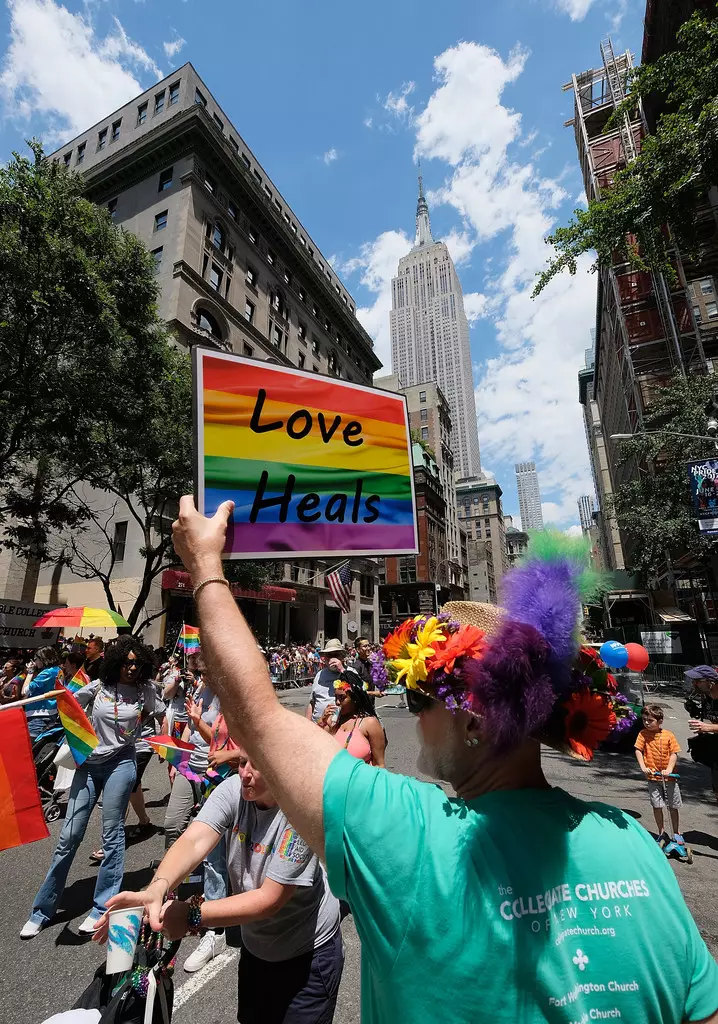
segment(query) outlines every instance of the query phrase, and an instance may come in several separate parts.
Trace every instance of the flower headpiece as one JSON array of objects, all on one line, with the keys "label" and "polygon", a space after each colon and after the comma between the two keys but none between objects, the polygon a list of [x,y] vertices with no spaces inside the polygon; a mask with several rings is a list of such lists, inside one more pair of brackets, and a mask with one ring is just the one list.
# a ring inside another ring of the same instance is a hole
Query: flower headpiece
[{"label": "flower headpiece", "polygon": [[487,739],[497,752],[506,752],[530,736],[579,758],[590,760],[598,743],[605,739],[616,725],[616,681],[593,649],[579,645],[582,603],[603,587],[600,576],[590,568],[590,543],[583,538],[571,538],[553,529],[534,533],[523,561],[507,574],[504,581],[504,608],[471,602],[448,602],[442,614],[406,620],[383,641],[384,665],[373,661],[372,672],[376,685],[402,684],[443,702],[451,710],[464,709],[482,719]]}]

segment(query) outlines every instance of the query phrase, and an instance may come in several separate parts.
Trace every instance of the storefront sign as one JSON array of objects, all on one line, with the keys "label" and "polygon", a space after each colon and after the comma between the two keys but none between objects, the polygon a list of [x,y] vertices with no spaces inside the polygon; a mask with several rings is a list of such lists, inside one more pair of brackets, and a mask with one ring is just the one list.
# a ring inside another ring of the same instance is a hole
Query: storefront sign
[{"label": "storefront sign", "polygon": [[682,649],[680,635],[677,631],[663,630],[641,632],[641,643],[650,655],[661,655],[682,654]]},{"label": "storefront sign", "polygon": [[718,533],[718,459],[702,459],[704,460],[689,462],[688,468],[691,497],[694,513],[698,521],[700,531],[707,533]]},{"label": "storefront sign", "polygon": [[225,549],[225,558],[303,557],[416,554],[418,550],[410,438],[405,396],[318,375],[197,347],[193,349],[196,455],[195,468],[196,494],[200,511],[212,516],[221,503],[229,498],[236,503]]},{"label": "storefront sign", "polygon": [[59,630],[55,628],[33,628],[33,623],[46,613],[64,605],[50,604],[2,599],[0,603],[0,647],[13,648],[38,648],[55,644],[58,638]]}]

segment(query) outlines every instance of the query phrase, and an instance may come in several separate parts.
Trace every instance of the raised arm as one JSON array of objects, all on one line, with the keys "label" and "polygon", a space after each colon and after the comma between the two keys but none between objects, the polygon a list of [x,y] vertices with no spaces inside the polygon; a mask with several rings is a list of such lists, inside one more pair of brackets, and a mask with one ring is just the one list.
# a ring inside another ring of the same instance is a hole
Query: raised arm
[{"label": "raised arm", "polygon": [[[253,763],[260,769],[279,805],[298,832],[320,857],[324,851],[322,799],[324,778],[328,767],[338,751],[336,742],[305,718],[283,707],[278,700],[270,679],[265,660],[228,587],[222,583],[210,583],[202,587],[194,600],[199,613],[203,654],[232,737],[244,747]],[[181,498],[179,518],[173,526],[174,544],[196,586],[206,579],[223,576],[221,558],[232,502],[223,503],[213,518],[207,519],[198,513],[190,496]]]}]

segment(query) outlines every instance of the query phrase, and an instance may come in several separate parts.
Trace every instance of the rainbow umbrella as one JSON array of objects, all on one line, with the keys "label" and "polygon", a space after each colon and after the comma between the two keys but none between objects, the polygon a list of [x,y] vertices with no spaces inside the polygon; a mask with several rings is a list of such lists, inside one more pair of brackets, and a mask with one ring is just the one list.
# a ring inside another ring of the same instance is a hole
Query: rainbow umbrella
[{"label": "rainbow umbrella", "polygon": [[59,608],[44,614],[33,624],[33,628],[47,627],[56,628],[106,628],[125,627],[129,628],[130,624],[120,614],[107,610],[83,606],[81,607]]}]

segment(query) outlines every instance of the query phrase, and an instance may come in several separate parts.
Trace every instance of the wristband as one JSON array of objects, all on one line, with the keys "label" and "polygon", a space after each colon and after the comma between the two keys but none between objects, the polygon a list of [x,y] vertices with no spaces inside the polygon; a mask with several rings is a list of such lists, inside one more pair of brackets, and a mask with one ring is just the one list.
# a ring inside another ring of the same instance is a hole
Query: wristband
[{"label": "wristband", "polygon": [[147,888],[148,888],[156,882],[161,881],[165,883],[166,887],[165,892],[163,898],[163,903],[169,894],[170,890],[170,885],[169,880],[161,876],[155,876],[149,884]]},{"label": "wristband", "polygon": [[196,893],[191,896],[187,902],[188,907],[187,918],[187,935],[199,935],[202,928],[202,905],[205,901],[205,895]]},{"label": "wristband", "polygon": [[193,599],[195,598],[202,588],[211,583],[220,583],[226,585],[229,589],[231,586],[230,582],[223,576],[217,576],[215,577],[211,577],[203,580],[194,587],[192,593]]}]

